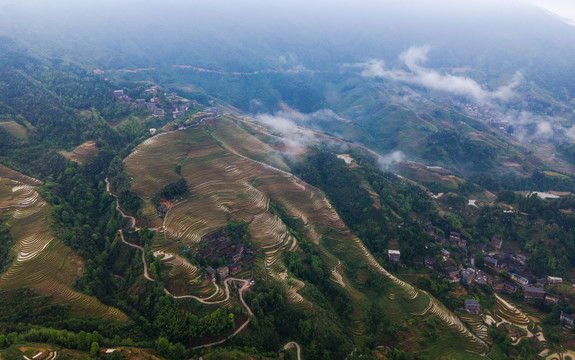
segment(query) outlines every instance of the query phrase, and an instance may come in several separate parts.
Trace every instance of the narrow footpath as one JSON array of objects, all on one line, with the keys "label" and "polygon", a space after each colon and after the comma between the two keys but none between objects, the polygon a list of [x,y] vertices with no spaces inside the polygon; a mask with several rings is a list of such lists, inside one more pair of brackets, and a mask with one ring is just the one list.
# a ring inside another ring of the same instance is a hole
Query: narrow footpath
[{"label": "narrow footpath", "polygon": [[296,347],[297,355],[297,359],[300,360],[301,360],[301,349],[299,345],[295,342],[291,341],[292,342],[289,342],[282,348],[286,350],[290,348],[295,346]]}]

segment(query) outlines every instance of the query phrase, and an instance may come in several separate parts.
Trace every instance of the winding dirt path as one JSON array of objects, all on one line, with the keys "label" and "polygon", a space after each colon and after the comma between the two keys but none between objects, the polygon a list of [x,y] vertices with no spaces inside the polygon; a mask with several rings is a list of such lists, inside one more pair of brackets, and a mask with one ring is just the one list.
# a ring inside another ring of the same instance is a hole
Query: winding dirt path
[{"label": "winding dirt path", "polygon": [[287,350],[288,349],[295,346],[297,351],[297,359],[300,360],[301,360],[301,349],[298,343],[292,341],[290,342],[289,342],[285,345],[284,345],[283,349]]},{"label": "winding dirt path", "polygon": [[118,197],[110,191],[110,184],[108,178],[105,178],[106,188],[107,192],[116,199],[116,209],[121,215],[121,216],[130,220],[130,227],[136,229],[134,230],[139,232],[140,228],[136,227],[136,219],[132,216],[126,214],[120,206],[119,203]]}]

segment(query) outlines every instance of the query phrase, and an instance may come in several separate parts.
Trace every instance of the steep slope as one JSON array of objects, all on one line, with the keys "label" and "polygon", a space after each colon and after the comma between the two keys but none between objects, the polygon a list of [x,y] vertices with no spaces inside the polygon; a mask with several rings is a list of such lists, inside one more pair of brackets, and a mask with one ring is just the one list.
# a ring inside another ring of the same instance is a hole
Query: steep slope
[{"label": "steep slope", "polygon": [[[197,251],[202,237],[224,227],[229,220],[248,222],[253,244],[263,252],[256,262],[254,271],[256,278],[267,279],[282,286],[286,301],[298,309],[309,309],[315,306],[312,300],[304,295],[305,284],[291,273],[286,266],[284,255],[298,247],[297,239],[289,230],[286,221],[301,220],[304,237],[314,245],[323,260],[334,272],[332,281],[342,287],[354,302],[354,311],[359,314],[359,301],[371,301],[357,286],[354,279],[356,275],[345,270],[365,266],[387,283],[385,302],[390,305],[390,315],[401,322],[413,317],[436,316],[445,329],[461,339],[460,349],[479,354],[487,353],[488,345],[475,335],[453,314],[430,295],[397,278],[380,266],[358,238],[349,231],[322,192],[287,172],[240,154],[230,152],[232,141],[227,141],[225,145],[218,140],[222,134],[231,134],[238,125],[230,118],[222,117],[210,123],[204,123],[202,127],[155,136],[138,147],[125,161],[126,169],[134,179],[132,190],[139,194],[147,204],[144,214],[152,222],[158,222],[151,200],[155,192],[179,177],[175,171],[176,165],[181,166],[180,173],[188,183],[190,194],[169,210],[164,219],[165,236],[168,241],[178,242],[191,251]],[[356,336],[362,337],[362,318],[358,315],[348,329]],[[257,138],[251,136],[250,141],[259,142]]]},{"label": "steep slope", "polygon": [[51,208],[42,198],[36,189],[40,182],[32,178],[23,175],[0,165],[0,215],[10,217],[8,224],[11,228],[11,232],[16,241],[12,251],[16,254],[14,263],[0,277],[0,289],[13,289],[24,286],[32,287],[41,296],[51,296],[54,302],[71,305],[74,313],[78,316],[102,317],[108,320],[122,322],[128,318],[123,313],[116,309],[103,304],[93,297],[76,292],[72,288],[73,283],[81,276],[84,266],[84,260],[54,237],[50,229],[50,220]]}]

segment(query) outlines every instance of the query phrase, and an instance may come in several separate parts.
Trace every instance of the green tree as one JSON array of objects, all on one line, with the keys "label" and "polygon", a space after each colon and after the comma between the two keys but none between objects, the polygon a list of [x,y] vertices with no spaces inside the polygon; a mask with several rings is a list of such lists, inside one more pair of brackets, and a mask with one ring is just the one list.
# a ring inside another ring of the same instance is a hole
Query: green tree
[{"label": "green tree", "polygon": [[100,348],[99,344],[96,342],[92,342],[92,343],[90,347],[90,356],[95,357],[99,354]]}]

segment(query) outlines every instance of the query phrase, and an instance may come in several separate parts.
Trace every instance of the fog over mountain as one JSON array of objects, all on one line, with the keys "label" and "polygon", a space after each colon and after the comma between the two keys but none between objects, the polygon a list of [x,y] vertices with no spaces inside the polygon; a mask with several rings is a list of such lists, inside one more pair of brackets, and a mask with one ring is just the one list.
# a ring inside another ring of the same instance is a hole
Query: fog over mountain
[{"label": "fog over mountain", "polygon": [[5,35],[18,37],[47,51],[64,50],[71,56],[83,56],[91,59],[94,65],[119,67],[170,64],[209,65],[230,71],[259,70],[264,66],[299,65],[318,70],[333,69],[335,64],[377,58],[393,62],[398,54],[413,46],[431,45],[440,56],[435,55],[427,66],[461,66],[468,65],[501,66],[510,71],[530,66],[545,58],[549,62],[567,66],[564,56],[573,53],[574,29],[527,1],[443,1],[439,2],[411,1],[314,1],[308,2],[232,1],[156,1],[114,1],[3,2],[0,29]]},{"label": "fog over mountain", "polygon": [[[254,114],[277,111],[281,101],[306,114],[327,108],[340,113],[349,111],[330,104],[327,95],[331,84],[340,84],[349,77],[361,77],[399,87],[405,85],[434,94],[463,98],[466,102],[490,107],[498,117],[520,126],[534,125],[530,135],[540,138],[550,138],[559,134],[568,139],[572,131],[571,111],[565,111],[575,94],[575,63],[569,60],[575,57],[575,28],[566,22],[569,7],[559,1],[451,1],[429,2],[418,0],[402,1],[259,1],[140,1],[19,1],[0,1],[0,33],[36,53],[67,59],[89,69],[98,68],[106,70],[141,70],[146,76],[134,73],[131,79],[154,81],[173,87],[194,86]],[[536,92],[538,98],[549,96],[563,105],[544,100],[554,108],[553,114],[534,113],[520,104]],[[518,130],[516,136],[522,140],[527,135]],[[353,118],[361,118],[367,114],[355,114]]]}]

